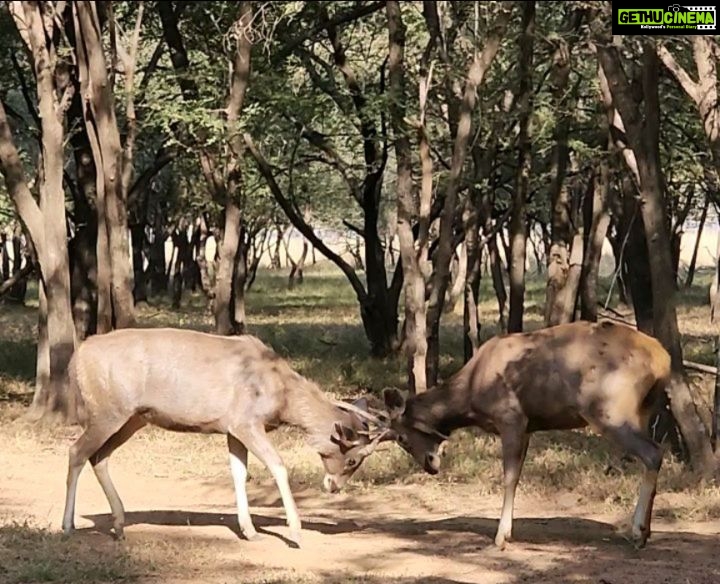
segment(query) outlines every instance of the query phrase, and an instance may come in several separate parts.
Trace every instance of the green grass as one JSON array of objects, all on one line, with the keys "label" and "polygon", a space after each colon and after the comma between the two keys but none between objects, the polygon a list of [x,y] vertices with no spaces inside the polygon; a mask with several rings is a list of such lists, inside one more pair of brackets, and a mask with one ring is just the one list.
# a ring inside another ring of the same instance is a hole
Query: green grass
[{"label": "green grass", "polygon": [[0,523],[0,581],[4,584],[26,584],[39,582],[74,583],[136,581],[141,573],[146,573],[152,568],[132,558],[128,551],[118,546],[109,546],[101,552],[95,549],[79,538],[72,539],[40,527],[23,523],[11,522],[4,524]]}]

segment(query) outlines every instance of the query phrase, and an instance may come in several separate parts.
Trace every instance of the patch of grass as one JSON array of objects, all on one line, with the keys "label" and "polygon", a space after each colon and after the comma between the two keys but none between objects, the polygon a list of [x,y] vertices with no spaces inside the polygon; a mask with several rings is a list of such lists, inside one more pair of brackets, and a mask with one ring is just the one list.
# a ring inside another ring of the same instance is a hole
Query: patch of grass
[{"label": "patch of grass", "polygon": [[0,520],[0,581],[4,584],[27,584],[39,582],[73,583],[96,582],[136,581],[142,573],[146,573],[150,567],[139,562],[120,546],[107,546],[101,553],[81,538],[66,538],[62,535],[27,523],[10,522],[3,524]]}]

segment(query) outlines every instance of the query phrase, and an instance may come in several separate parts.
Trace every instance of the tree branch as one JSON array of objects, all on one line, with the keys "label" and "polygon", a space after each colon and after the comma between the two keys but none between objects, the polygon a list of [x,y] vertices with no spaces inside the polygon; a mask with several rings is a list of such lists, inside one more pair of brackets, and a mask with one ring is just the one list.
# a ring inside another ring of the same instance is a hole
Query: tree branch
[{"label": "tree branch", "polygon": [[32,262],[28,262],[21,270],[16,272],[9,278],[0,284],[0,297],[4,296],[7,293],[18,283],[30,276],[35,270],[35,264]]},{"label": "tree branch", "polygon": [[257,147],[249,134],[245,132],[244,137],[245,145],[256,163],[260,172],[265,179],[274,197],[292,223],[313,246],[341,269],[350,282],[358,298],[362,302],[366,301],[367,294],[362,283],[351,266],[341,257],[330,249],[314,232],[311,226],[307,224],[303,218],[296,210],[294,205],[289,201],[276,181],[269,164]]},{"label": "tree branch", "polygon": [[276,66],[280,64],[291,54],[307,40],[314,37],[321,31],[329,25],[335,27],[352,22],[361,18],[367,16],[384,8],[385,2],[378,1],[365,5],[359,5],[351,10],[337,14],[333,18],[328,18],[327,22],[322,21],[314,27],[309,28],[286,44],[283,48],[276,52],[272,60],[272,64]]},{"label": "tree branch", "polygon": [[657,45],[657,54],[665,66],[679,83],[683,89],[691,98],[696,104],[700,102],[699,83],[695,82],[664,45]]}]

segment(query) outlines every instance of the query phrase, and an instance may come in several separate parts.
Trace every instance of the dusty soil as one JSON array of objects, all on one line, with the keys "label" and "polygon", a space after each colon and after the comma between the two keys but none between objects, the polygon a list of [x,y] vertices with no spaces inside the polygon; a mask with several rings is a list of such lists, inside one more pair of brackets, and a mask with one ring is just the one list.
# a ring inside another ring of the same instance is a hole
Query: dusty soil
[{"label": "dusty soil", "polygon": [[[275,486],[252,457],[249,489],[254,520],[264,535],[261,541],[249,543],[237,535],[232,485],[222,458],[214,452],[210,469],[183,468],[183,441],[176,442],[177,473],[165,453],[152,451],[152,442],[131,442],[113,457],[110,470],[128,512],[125,542],[112,540],[108,503],[88,466],[81,475],[76,518],[78,532],[68,539],[58,535],[64,499],[67,438],[52,443],[4,440],[0,448],[0,525],[33,525],[50,530],[40,541],[60,548],[60,565],[49,579],[63,581],[63,561],[93,561],[128,556],[128,581],[162,583],[219,582],[342,582],[533,583],[588,582],[608,584],[708,584],[720,582],[720,522],[670,522],[671,495],[659,494],[652,540],[644,550],[637,551],[613,530],[624,516],[596,514],[600,506],[580,503],[571,490],[540,500],[520,491],[516,507],[515,542],[502,552],[492,546],[501,496],[477,497],[472,486],[435,483],[368,487],[354,485],[342,494],[330,497],[313,485],[293,484],[304,521],[303,546],[295,550],[287,544],[283,512]],[[22,563],[23,550],[8,554],[8,547],[21,540],[0,533],[0,551]],[[206,448],[218,448],[217,440]]]}]

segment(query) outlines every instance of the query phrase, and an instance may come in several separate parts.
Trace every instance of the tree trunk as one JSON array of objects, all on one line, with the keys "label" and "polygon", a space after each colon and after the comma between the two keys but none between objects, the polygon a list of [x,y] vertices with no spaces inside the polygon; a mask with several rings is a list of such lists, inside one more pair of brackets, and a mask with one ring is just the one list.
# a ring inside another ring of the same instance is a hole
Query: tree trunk
[{"label": "tree trunk", "polygon": [[[74,3],[77,43],[77,50],[81,88],[86,98],[84,102],[86,127],[93,153],[97,175],[98,202],[104,200],[105,205],[98,205],[99,242],[104,242],[103,225],[107,231],[107,240],[109,248],[113,320],[116,328],[126,328],[134,326],[133,278],[130,266],[130,248],[128,236],[127,204],[123,187],[123,152],[115,112],[113,93],[108,79],[96,6],[90,3]],[[99,271],[105,258],[98,253]],[[100,321],[103,328],[107,325],[104,317]]]},{"label": "tree trunk", "polygon": [[225,207],[225,221],[215,288],[214,311],[216,333],[223,335],[229,335],[238,333],[235,323],[231,310],[235,307],[231,304],[234,268],[240,240],[242,219],[240,209],[234,204],[230,202]]},{"label": "tree trunk", "polygon": [[206,254],[207,241],[209,234],[207,215],[203,214],[198,220],[199,236],[195,255],[200,275],[200,282],[202,290],[206,297],[210,299],[214,298],[214,288],[211,281]]},{"label": "tree trunk", "polygon": [[[41,7],[38,3],[12,3],[10,9],[18,29],[26,33],[31,51],[36,81],[42,134],[42,156],[38,171],[39,177],[40,205],[36,203],[27,185],[22,163],[12,138],[4,107],[0,100],[0,163],[7,189],[34,248],[40,266],[42,287],[47,299],[47,335],[49,347],[49,375],[45,384],[37,387],[33,402],[33,415],[54,415],[66,420],[73,418],[73,405],[66,391],[65,372],[74,349],[75,335],[71,309],[69,258],[68,254],[63,174],[64,162],[63,151],[64,133],[63,120],[72,92],[71,86],[63,85],[64,79],[55,77],[54,68],[58,61],[50,58],[49,47],[52,41],[46,30]],[[38,352],[38,360],[44,353]]]},{"label": "tree trunk", "polygon": [[[482,85],[486,74],[492,64],[499,49],[512,13],[513,3],[503,2],[493,27],[486,37],[483,50],[477,53],[467,73],[457,121],[451,167],[440,222],[438,247],[435,254],[433,284],[428,307],[428,344],[427,377],[429,386],[435,386],[438,377],[440,320],[449,279],[448,275],[454,248],[454,216],[460,180],[472,131],[472,117],[475,107],[478,88]],[[534,19],[534,1],[523,4],[523,18],[530,14],[530,20]]]},{"label": "tree trunk", "polygon": [[695,274],[700,244],[711,200],[707,195],[701,214],[698,225],[697,233],[689,266],[684,285],[685,288],[691,288],[692,286]]},{"label": "tree trunk", "polygon": [[145,225],[141,223],[136,223],[131,226],[131,233],[134,280],[133,297],[136,305],[142,302],[147,302],[147,282],[146,273],[144,265],[144,256],[143,251],[145,239]]},{"label": "tree trunk", "polygon": [[[13,260],[13,267],[12,269],[13,275],[19,273],[22,267],[24,251],[22,243],[22,228],[19,222],[18,222],[13,232],[12,240]],[[9,296],[12,301],[20,304],[24,304],[27,290],[27,284],[25,280],[20,280],[12,288]]]},{"label": "tree trunk", "polygon": [[162,222],[162,217],[158,216],[152,231],[152,239],[149,244],[148,265],[148,269],[151,292],[154,297],[166,293],[168,284],[166,273],[166,268],[167,262],[165,248],[165,240]]},{"label": "tree trunk", "polygon": [[304,265],[308,251],[308,243],[306,239],[303,239],[303,246],[301,254],[297,262],[293,261],[288,253],[288,257],[291,262],[291,270],[288,279],[288,288],[293,289],[297,285],[301,285],[304,281],[304,273],[303,275]]},{"label": "tree trunk", "polygon": [[[654,316],[654,333],[670,353],[674,375],[667,392],[672,413],[679,426],[693,465],[699,471],[706,475],[714,472],[716,466],[707,431],[698,413],[685,378],[676,309],[676,287],[672,277],[673,271],[664,193],[664,183],[660,168],[659,139],[660,128],[658,86],[658,62],[653,45],[648,41],[644,43],[642,79],[644,109],[642,115],[628,83],[616,47],[598,46],[598,55],[612,93],[613,101],[625,125],[625,133],[636,159],[640,188],[641,210],[650,258]],[[661,413],[660,424],[665,425],[662,418],[668,416]]]},{"label": "tree trunk", "polygon": [[[465,241],[467,252],[467,269],[464,284],[464,304],[463,317],[464,339],[464,358],[465,362],[469,361],[478,349],[480,345],[480,324],[478,307],[479,291],[481,276],[481,255],[482,251],[479,245],[478,236],[479,229],[476,205],[471,205],[470,215],[466,220],[466,230]],[[479,198],[476,194],[475,199]]]},{"label": "tree trunk", "polygon": [[249,239],[246,231],[242,228],[239,241],[235,266],[235,271],[233,279],[232,297],[232,316],[233,326],[235,334],[244,334],[246,327],[246,311],[245,300],[246,286],[248,274],[248,255]]},{"label": "tree trunk", "polygon": [[593,322],[597,322],[598,312],[598,298],[597,293],[600,263],[602,258],[602,251],[610,220],[608,209],[609,183],[609,168],[607,160],[603,159],[600,163],[600,168],[594,178],[596,182],[592,199],[585,202],[589,211],[586,215],[589,221],[585,221],[587,235],[582,269],[580,297],[581,301],[581,319]]},{"label": "tree trunk", "polygon": [[97,332],[97,301],[96,297],[97,285],[95,280],[97,272],[96,245],[97,231],[95,217],[89,217],[89,223],[78,227],[75,236],[70,243],[69,252],[71,275],[71,297],[73,318],[77,340],[81,341]]},{"label": "tree trunk", "polygon": [[520,59],[519,68],[520,84],[518,94],[519,125],[518,144],[518,165],[512,202],[512,211],[510,227],[511,252],[509,257],[510,295],[510,304],[508,322],[508,332],[522,332],[523,326],[525,283],[526,241],[527,235],[526,202],[529,189],[530,174],[532,165],[531,154],[530,117],[533,106],[533,85],[532,80],[535,27],[535,1],[528,1],[523,4],[522,31],[519,40]]},{"label": "tree trunk", "polygon": [[716,370],[714,388],[712,415],[712,426],[711,435],[713,448],[716,458],[720,455],[720,369],[720,335],[715,339],[715,362]]},{"label": "tree trunk", "polygon": [[276,222],[276,236],[273,255],[272,253],[271,258],[270,270],[281,270],[281,255],[280,253],[283,240],[283,236],[284,230],[283,226],[278,222]]},{"label": "tree trunk", "polygon": [[501,331],[508,331],[506,312],[507,302],[508,298],[503,275],[504,271],[500,256],[498,252],[497,239],[501,236],[499,235],[490,239],[487,243],[493,287],[498,303],[498,323]]},{"label": "tree trunk", "polygon": [[172,307],[176,309],[181,305],[183,289],[188,286],[187,275],[187,266],[188,250],[190,246],[187,235],[187,225],[185,221],[181,220],[174,232],[172,238],[174,247],[177,251],[174,266],[172,272]]},{"label": "tree trunk", "polygon": [[7,244],[7,234],[4,229],[0,233],[0,282],[4,282],[11,276],[9,260],[9,255],[6,248]]},{"label": "tree trunk", "polygon": [[[426,232],[432,194],[432,164],[422,122],[417,123],[420,137],[420,154],[423,166],[420,209],[414,200],[412,179],[412,157],[409,130],[406,125],[404,52],[406,28],[402,20],[400,2],[390,0],[386,4],[390,47],[388,64],[390,85],[390,109],[397,165],[397,231],[399,238],[405,290],[405,313],[404,346],[406,353],[410,393],[421,393],[427,390],[426,363],[428,345],[426,332],[427,318],[425,299],[426,282],[421,266],[427,262],[428,249]],[[416,252],[413,231],[413,221],[418,214],[422,232],[418,238],[418,251]],[[421,66],[422,85],[427,80],[426,57]],[[421,88],[421,116],[424,116],[426,92]]]},{"label": "tree trunk", "polygon": [[[549,189],[551,208],[551,242],[547,268],[548,268],[545,311],[545,325],[550,326],[567,322],[571,292],[564,289],[569,284],[571,247],[575,247],[574,238],[575,232],[571,218],[571,203],[570,192],[565,181],[569,159],[568,135],[570,130],[573,97],[568,90],[568,83],[571,70],[570,55],[572,45],[561,36],[557,42],[550,74],[551,90],[558,118],[554,132],[554,144],[551,163],[551,172]],[[579,11],[568,12],[569,18],[575,18]],[[573,297],[572,302],[573,309],[575,304]]]},{"label": "tree trunk", "polygon": [[650,271],[650,260],[646,238],[646,233],[635,186],[630,178],[626,176],[622,179],[623,193],[623,213],[621,221],[622,228],[621,232],[622,236],[621,241],[627,241],[622,260],[623,280],[627,282],[632,306],[634,310],[638,329],[652,336],[654,330],[652,281]]}]

